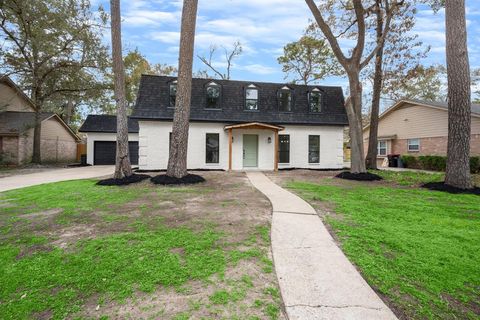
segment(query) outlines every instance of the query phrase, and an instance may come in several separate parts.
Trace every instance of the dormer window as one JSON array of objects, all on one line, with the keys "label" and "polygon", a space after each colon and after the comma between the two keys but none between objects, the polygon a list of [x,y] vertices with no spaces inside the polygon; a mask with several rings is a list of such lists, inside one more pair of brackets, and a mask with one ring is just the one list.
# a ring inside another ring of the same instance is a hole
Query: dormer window
[{"label": "dormer window", "polygon": [[278,91],[279,111],[288,112],[292,111],[292,91],[288,86],[284,86]]},{"label": "dormer window", "polygon": [[314,88],[309,94],[309,104],[310,112],[315,113],[321,112],[322,106],[322,92],[318,88]]},{"label": "dormer window", "polygon": [[214,82],[211,82],[207,85],[206,90],[206,108],[213,109],[220,109],[221,86]]},{"label": "dormer window", "polygon": [[175,108],[176,99],[177,91],[177,82],[176,80],[172,82],[171,82],[169,86],[169,107],[171,108]]},{"label": "dormer window", "polygon": [[258,110],[258,89],[255,85],[251,84],[246,89],[246,95],[245,106],[246,110]]}]

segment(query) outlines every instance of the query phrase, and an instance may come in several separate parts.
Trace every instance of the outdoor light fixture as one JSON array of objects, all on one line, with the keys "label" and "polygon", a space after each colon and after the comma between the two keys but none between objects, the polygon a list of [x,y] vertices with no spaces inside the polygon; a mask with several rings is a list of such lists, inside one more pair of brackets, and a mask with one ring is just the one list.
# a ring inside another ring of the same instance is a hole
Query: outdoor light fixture
[{"label": "outdoor light fixture", "polygon": [[270,137],[269,136],[267,140],[269,144],[270,143],[272,142],[272,138]]}]

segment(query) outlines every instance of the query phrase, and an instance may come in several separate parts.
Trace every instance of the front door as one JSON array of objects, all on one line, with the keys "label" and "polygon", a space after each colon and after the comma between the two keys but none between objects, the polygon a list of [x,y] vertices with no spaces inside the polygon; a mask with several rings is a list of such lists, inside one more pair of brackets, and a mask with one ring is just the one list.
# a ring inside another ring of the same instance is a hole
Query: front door
[{"label": "front door", "polygon": [[258,165],[258,135],[254,135],[246,134],[244,135],[243,136],[243,167],[257,167]]}]

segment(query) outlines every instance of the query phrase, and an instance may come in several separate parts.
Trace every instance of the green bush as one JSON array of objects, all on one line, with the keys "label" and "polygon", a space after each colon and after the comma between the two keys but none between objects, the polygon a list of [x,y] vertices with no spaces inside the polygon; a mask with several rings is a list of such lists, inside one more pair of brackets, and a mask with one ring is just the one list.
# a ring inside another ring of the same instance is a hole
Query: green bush
[{"label": "green bush", "polygon": [[418,166],[418,162],[416,158],[416,157],[409,155],[402,155],[400,158],[405,168],[417,168]]},{"label": "green bush", "polygon": [[480,173],[480,156],[475,156],[470,158],[470,167],[471,173]]},{"label": "green bush", "polygon": [[[446,156],[436,156],[430,155],[417,157],[409,155],[402,155],[401,160],[405,168],[411,168],[427,170],[438,171],[446,171]],[[471,173],[480,173],[480,156],[474,156],[470,158],[470,167]]]},{"label": "green bush", "polygon": [[419,155],[418,160],[423,169],[427,170],[440,171],[445,171],[446,167],[446,157],[440,156],[420,156]]}]

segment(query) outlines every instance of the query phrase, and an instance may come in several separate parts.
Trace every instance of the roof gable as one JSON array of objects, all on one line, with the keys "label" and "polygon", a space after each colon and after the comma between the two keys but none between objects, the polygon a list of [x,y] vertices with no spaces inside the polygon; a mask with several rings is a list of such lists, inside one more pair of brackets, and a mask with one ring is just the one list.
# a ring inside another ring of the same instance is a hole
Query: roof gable
[{"label": "roof gable", "polygon": [[35,112],[36,108],[32,100],[12,81],[9,77],[0,75],[0,111],[30,112]]}]

